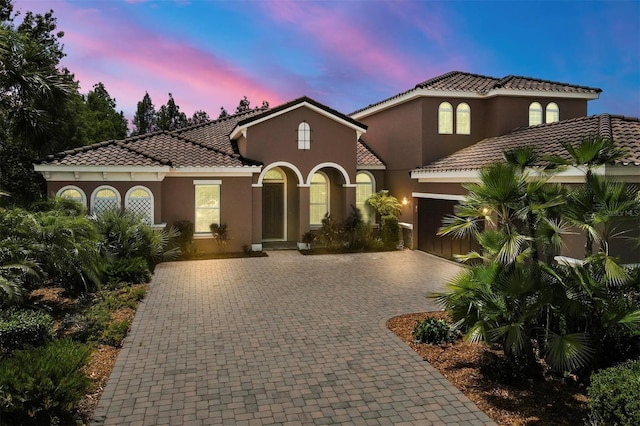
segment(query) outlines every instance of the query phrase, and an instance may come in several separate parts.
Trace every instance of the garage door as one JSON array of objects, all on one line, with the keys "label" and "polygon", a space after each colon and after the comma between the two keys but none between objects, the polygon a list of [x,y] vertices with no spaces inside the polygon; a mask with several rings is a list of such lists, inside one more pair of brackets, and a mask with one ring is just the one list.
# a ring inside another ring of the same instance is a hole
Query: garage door
[{"label": "garage door", "polygon": [[472,238],[468,238],[460,239],[449,236],[440,236],[436,235],[442,224],[442,218],[449,214],[452,214],[457,201],[432,199],[426,199],[422,198],[418,200],[418,249],[433,254],[450,259],[454,259],[454,254],[465,254],[473,250],[479,251],[479,244]]}]

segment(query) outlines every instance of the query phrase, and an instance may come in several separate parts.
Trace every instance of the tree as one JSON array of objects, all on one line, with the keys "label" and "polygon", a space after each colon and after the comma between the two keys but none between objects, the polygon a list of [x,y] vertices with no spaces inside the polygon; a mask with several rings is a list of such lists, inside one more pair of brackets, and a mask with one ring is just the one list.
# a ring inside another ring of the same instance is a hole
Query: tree
[{"label": "tree", "polygon": [[134,129],[131,135],[140,135],[153,132],[157,130],[157,116],[156,111],[148,92],[146,92],[143,98],[137,105],[137,109],[133,119],[133,123]]},{"label": "tree", "polygon": [[202,110],[197,110],[199,111],[194,112],[193,116],[189,119],[188,125],[194,125],[203,124],[208,122],[212,120],[211,119],[210,116],[206,112]]},{"label": "tree", "polygon": [[83,121],[87,134],[87,142],[91,143],[114,139],[124,139],[127,135],[127,122],[122,111],[116,113],[116,100],[110,96],[103,83],[99,82],[93,86],[93,90],[88,93],[86,97],[86,114]]},{"label": "tree", "polygon": [[237,106],[234,114],[237,114],[249,111],[251,110],[250,106],[250,102],[245,95],[239,102],[238,106]]},{"label": "tree", "polygon": [[224,107],[220,107],[220,113],[218,117],[218,119],[220,119],[225,118],[229,116],[229,114]]},{"label": "tree", "polygon": [[179,107],[175,102],[171,93],[169,93],[169,98],[166,105],[161,106],[161,107],[157,114],[157,126],[159,130],[166,130],[171,131],[186,127],[189,124],[185,113],[181,112]]}]

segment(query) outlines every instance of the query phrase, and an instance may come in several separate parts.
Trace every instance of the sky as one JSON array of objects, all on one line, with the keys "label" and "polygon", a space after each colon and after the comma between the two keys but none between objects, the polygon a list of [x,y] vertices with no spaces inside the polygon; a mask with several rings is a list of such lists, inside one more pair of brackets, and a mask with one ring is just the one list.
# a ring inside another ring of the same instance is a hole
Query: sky
[{"label": "sky", "polygon": [[54,9],[66,55],[62,62],[77,78],[84,94],[96,83],[101,81],[127,118],[132,119],[137,104],[147,91],[157,109],[168,101],[168,92],[188,116],[201,109],[216,119],[222,106],[232,113],[244,95],[254,108],[266,100],[272,107],[306,95],[346,114],[410,89],[421,82],[453,70],[498,77],[516,75],[602,88],[600,99],[588,102],[588,115],[606,112],[640,118],[640,1],[439,1],[381,0],[313,1],[276,0],[252,1],[159,0],[14,0],[14,9],[42,13]]}]

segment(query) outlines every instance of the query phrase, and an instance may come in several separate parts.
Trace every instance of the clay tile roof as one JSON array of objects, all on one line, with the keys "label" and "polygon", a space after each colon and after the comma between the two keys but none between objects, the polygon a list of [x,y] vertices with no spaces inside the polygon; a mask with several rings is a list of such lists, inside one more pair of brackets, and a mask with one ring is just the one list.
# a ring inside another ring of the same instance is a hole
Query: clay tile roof
[{"label": "clay tile roof", "polygon": [[620,147],[627,151],[627,156],[615,164],[640,166],[640,119],[604,114],[587,117],[582,117],[554,123],[516,129],[512,132],[502,136],[485,139],[477,143],[435,162],[415,170],[419,172],[447,172],[479,169],[494,162],[502,160],[504,151],[527,146],[534,148],[540,155],[560,155],[568,159],[568,155],[561,144],[566,143],[575,144],[588,137],[597,136],[611,139]]},{"label": "clay tile roof", "polygon": [[134,166],[138,167],[142,166],[153,167],[170,165],[170,162],[152,156],[146,155],[137,150],[122,146],[121,141],[106,141],[108,142],[99,143],[66,151],[52,155],[40,160],[39,162],[54,165],[79,166]]},{"label": "clay tile roof", "polygon": [[593,95],[599,94],[602,90],[598,88],[594,88],[566,83],[557,82],[527,77],[509,75],[503,78],[499,78],[457,71],[453,71],[448,73],[438,76],[418,84],[413,88],[376,103],[369,105],[350,114],[354,115],[368,109],[419,90],[466,92],[480,94],[486,94],[493,90],[503,89],[533,92],[539,91]]},{"label": "clay tile roof", "polygon": [[384,166],[383,162],[367,144],[361,139],[357,141],[357,166]]}]

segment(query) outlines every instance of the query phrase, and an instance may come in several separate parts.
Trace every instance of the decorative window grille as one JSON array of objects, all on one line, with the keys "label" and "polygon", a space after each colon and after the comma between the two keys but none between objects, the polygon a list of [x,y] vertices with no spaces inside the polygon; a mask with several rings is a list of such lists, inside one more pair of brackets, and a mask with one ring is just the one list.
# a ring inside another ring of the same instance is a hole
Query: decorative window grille
[{"label": "decorative window grille", "polygon": [[153,199],[149,190],[142,187],[136,187],[131,189],[127,195],[126,202],[126,206],[127,210],[131,211],[143,217],[146,223],[150,225],[153,224]]},{"label": "decorative window grille", "polygon": [[120,199],[119,195],[115,189],[109,188],[103,188],[97,190],[94,194],[92,202],[92,213],[97,215],[107,210],[119,208],[120,206]]},{"label": "decorative window grille", "polygon": [[57,196],[65,198],[79,202],[85,206],[86,206],[86,197],[83,191],[76,187],[70,186],[72,187],[66,187],[62,188],[58,191]]}]

